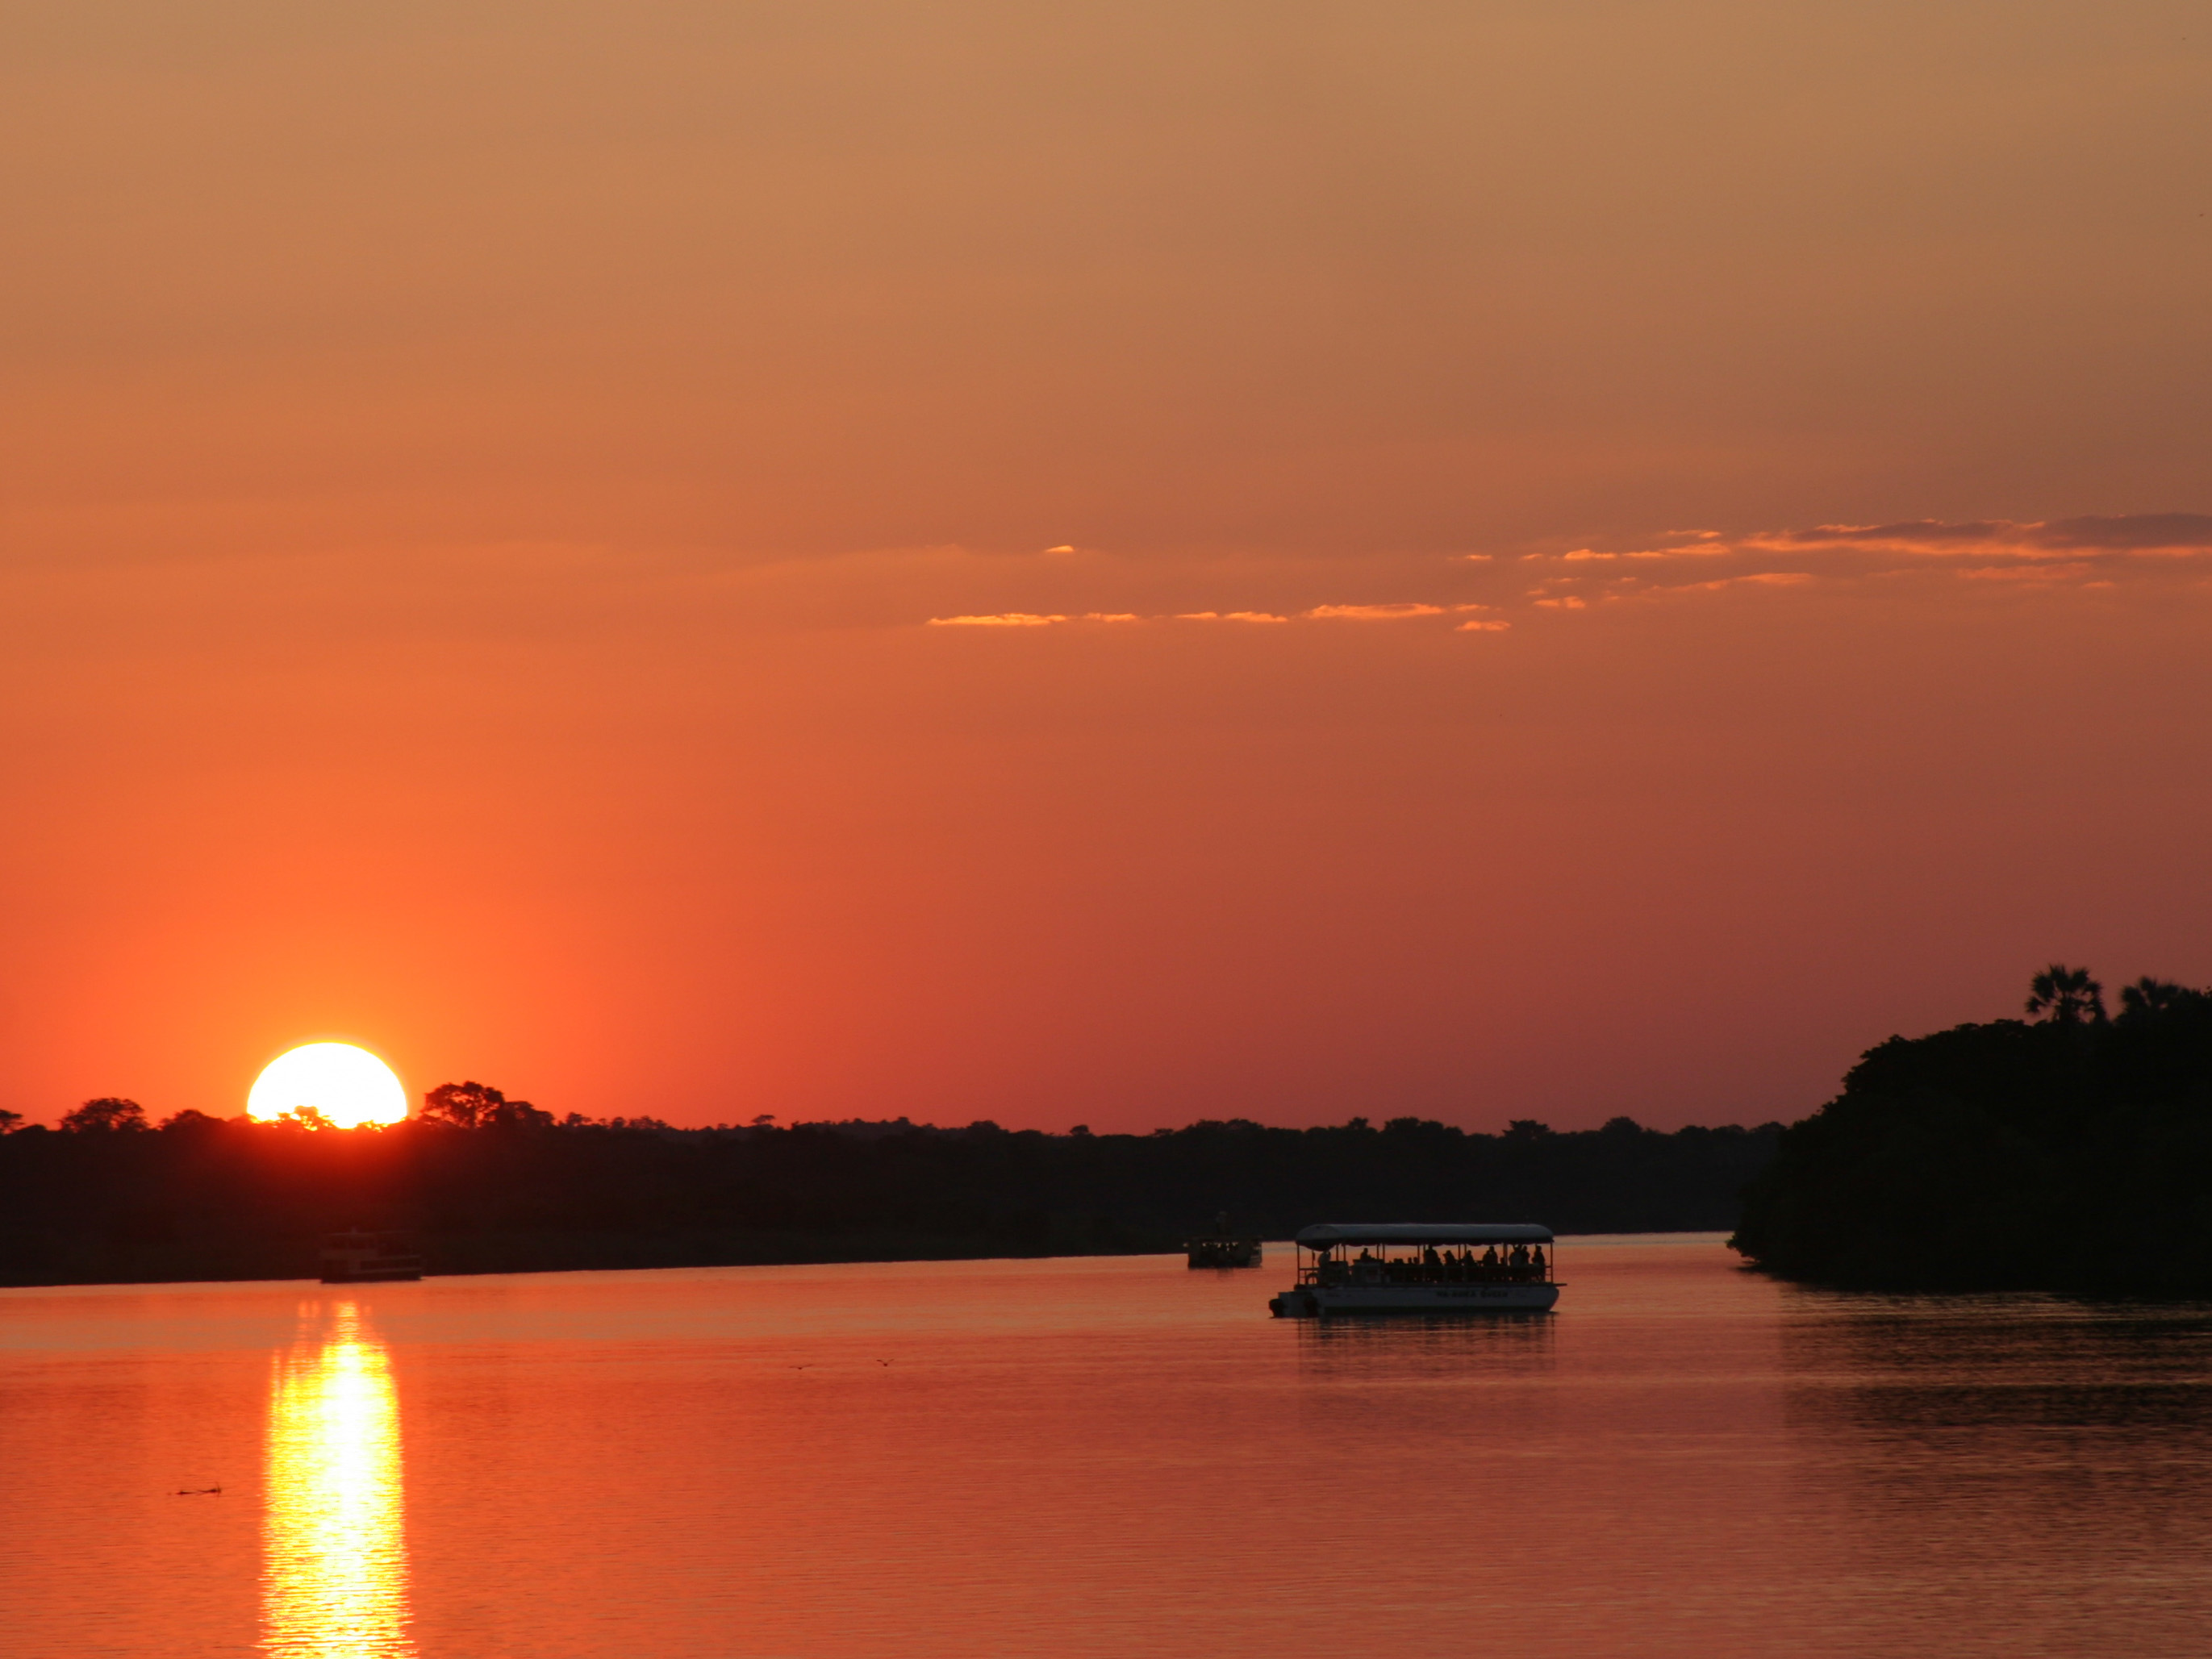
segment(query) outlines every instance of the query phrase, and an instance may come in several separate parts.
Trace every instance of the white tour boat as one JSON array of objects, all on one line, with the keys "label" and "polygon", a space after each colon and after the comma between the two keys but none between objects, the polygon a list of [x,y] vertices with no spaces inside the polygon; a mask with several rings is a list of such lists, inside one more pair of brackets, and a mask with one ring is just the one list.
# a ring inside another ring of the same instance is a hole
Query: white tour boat
[{"label": "white tour boat", "polygon": [[1295,1237],[1297,1272],[1295,1285],[1270,1300],[1270,1311],[1279,1317],[1314,1317],[1370,1314],[1540,1311],[1554,1307],[1561,1287],[1553,1276],[1551,1230],[1531,1224],[1325,1224],[1307,1227]]},{"label": "white tour boat", "polygon": [[416,1280],[422,1278],[422,1261],[408,1236],[398,1232],[350,1230],[326,1235],[322,1248],[322,1282],[334,1284]]}]

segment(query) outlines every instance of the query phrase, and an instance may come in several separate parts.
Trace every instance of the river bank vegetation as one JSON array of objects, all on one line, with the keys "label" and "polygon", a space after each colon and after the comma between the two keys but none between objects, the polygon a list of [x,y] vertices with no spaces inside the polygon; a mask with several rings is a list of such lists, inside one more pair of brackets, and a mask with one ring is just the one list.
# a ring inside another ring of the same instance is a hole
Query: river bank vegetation
[{"label": "river bank vegetation", "polygon": [[1777,1160],[1751,1184],[1733,1246],[1757,1266],[1784,1277],[1846,1287],[1891,1290],[2039,1289],[2088,1294],[2212,1295],[2212,994],[2146,978],[2124,988],[2115,1016],[2087,970],[2055,964],[2034,977],[2024,1018],[1966,1025],[1916,1038],[1894,1037],[1863,1055],[1834,1101],[1783,1133]]},{"label": "river bank vegetation", "polygon": [[564,1119],[471,1082],[431,1091],[422,1114],[389,1128],[335,1129],[296,1119],[270,1124],[180,1113],[155,1127],[128,1100],[88,1102],[62,1124],[0,1134],[0,1284],[294,1277],[314,1273],[320,1234],[353,1224],[414,1231],[432,1273],[1117,1253],[1171,1249],[1225,1209],[1234,1226],[1279,1238],[1316,1219],[1535,1220],[1563,1231],[1723,1230],[1736,1222],[1741,1188],[1771,1156],[1779,1126],[1650,1131],[1623,1117],[1596,1131],[1558,1133],[1531,1121],[1489,1135],[1412,1118],[1294,1131],[1228,1120],[1142,1135],[1012,1132],[987,1122],[950,1130],[894,1121],[677,1129],[651,1119]]}]

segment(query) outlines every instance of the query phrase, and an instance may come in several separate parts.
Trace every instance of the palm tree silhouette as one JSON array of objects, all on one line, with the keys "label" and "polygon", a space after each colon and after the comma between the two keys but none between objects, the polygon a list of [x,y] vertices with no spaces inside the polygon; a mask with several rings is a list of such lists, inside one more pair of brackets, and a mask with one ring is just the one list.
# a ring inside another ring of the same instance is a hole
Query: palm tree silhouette
[{"label": "palm tree silhouette", "polygon": [[2033,976],[2026,1010],[2030,1015],[2043,1014],[2049,1023],[2073,1024],[2088,1021],[2102,1024],[2107,1017],[2101,999],[2101,986],[2086,969],[2073,969],[2054,963]]},{"label": "palm tree silhouette", "polygon": [[2123,988],[2120,995],[2124,1012],[2134,1014],[2146,1014],[2160,1011],[2176,1005],[2190,994],[2185,988],[2172,982],[2160,981],[2145,975],[2133,984]]}]

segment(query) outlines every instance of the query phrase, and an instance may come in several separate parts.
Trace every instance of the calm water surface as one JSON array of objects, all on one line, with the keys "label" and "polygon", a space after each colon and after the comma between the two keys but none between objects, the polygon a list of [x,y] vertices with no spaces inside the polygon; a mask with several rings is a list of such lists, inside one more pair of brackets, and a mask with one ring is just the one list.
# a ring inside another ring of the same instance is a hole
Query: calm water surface
[{"label": "calm water surface", "polygon": [[2212,1309],[2095,1310],[2040,1298],[1870,1298],[1793,1291],[1740,1272],[1715,1238],[1566,1241],[1561,1311],[1547,1319],[1321,1326],[1267,1318],[1287,1251],[1257,1273],[1192,1273],[1166,1258],[490,1277],[347,1289],[298,1283],[0,1291],[0,1646],[12,1656],[451,1656],[1396,1655],[1493,1650],[1512,1655],[2184,1654],[2212,1647]]}]

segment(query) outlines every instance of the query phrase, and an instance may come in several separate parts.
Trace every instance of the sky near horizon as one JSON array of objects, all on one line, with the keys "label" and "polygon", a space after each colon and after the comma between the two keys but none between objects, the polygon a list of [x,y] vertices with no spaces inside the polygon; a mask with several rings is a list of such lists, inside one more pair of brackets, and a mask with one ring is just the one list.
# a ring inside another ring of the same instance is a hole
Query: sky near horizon
[{"label": "sky near horizon", "polygon": [[684,1121],[869,1117],[1138,1130],[1199,1118],[1746,1121],[1802,1116],[1882,1036],[2013,1013],[2044,962],[2212,983],[2212,4],[801,3],[17,1],[0,26],[0,1104],[46,1121],[90,1095],[231,1114],[275,1052],[331,1036],[376,1048],[416,1091],[471,1077],[552,1109]]}]

